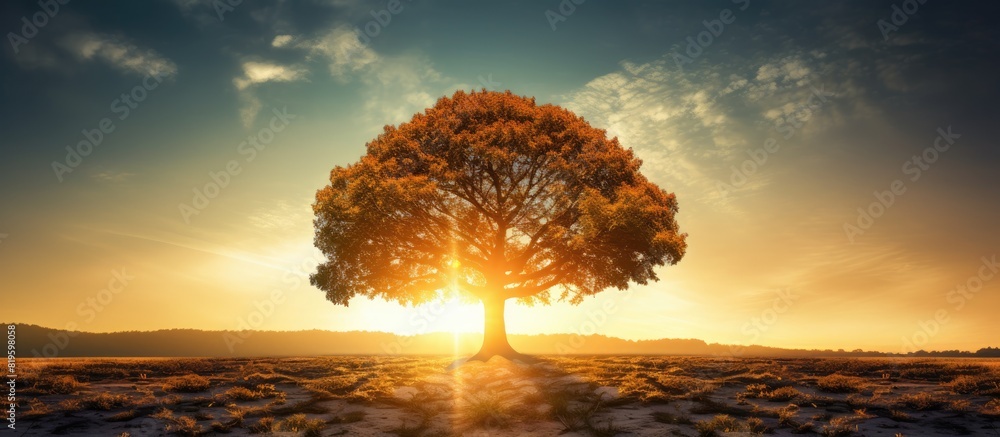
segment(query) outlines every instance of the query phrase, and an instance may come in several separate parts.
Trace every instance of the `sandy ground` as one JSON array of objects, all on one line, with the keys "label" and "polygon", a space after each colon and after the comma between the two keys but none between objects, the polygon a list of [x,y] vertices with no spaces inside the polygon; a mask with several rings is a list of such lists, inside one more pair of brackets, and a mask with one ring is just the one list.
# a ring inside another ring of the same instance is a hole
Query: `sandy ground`
[{"label": "sandy ground", "polygon": [[[1000,376],[994,362],[963,360],[820,360],[728,359],[677,357],[552,357],[535,364],[513,363],[496,357],[488,363],[468,363],[448,371],[449,358],[324,357],[251,360],[41,360],[28,364],[21,391],[16,435],[79,435],[114,436],[204,435],[493,436],[696,436],[803,435],[914,436],[965,435],[1000,436]],[[164,385],[169,379],[201,374],[208,386],[181,390]]]}]

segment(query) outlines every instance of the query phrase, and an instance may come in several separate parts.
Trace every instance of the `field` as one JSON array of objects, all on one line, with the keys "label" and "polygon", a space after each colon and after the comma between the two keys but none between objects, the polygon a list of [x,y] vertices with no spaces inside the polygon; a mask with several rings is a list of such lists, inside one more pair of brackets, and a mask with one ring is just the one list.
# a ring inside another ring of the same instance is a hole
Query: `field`
[{"label": "field", "polygon": [[489,436],[516,435],[612,436],[617,435],[681,436],[809,435],[838,436],[1000,435],[1000,361],[960,359],[794,359],[628,356],[544,356],[539,364],[525,365],[495,358],[488,363],[468,363],[448,371],[452,357],[374,357],[334,356],[310,358],[222,359],[27,359],[19,362],[17,431],[23,435],[184,436],[228,434],[406,436]]}]

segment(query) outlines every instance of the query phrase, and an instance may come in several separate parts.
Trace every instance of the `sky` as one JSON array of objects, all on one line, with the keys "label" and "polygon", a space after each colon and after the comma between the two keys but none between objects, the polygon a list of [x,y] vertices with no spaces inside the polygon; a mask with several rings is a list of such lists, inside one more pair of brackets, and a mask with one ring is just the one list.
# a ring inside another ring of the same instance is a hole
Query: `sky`
[{"label": "sky", "polygon": [[457,90],[505,90],[568,108],[636,151],[646,177],[678,196],[680,229],[688,234],[688,252],[679,264],[658,270],[660,282],[602,293],[579,304],[526,307],[508,303],[507,332],[600,334],[630,339],[695,338],[718,343],[896,352],[999,347],[1000,271],[998,114],[1000,30],[991,21],[1000,7],[986,2],[887,1],[809,2],[747,0],[688,2],[552,0],[497,2],[426,0],[268,0],[240,2],[184,0],[82,2],[3,1],[0,28],[6,36],[0,61],[0,284],[3,320],[96,332],[165,329],[371,330],[411,334],[438,331],[481,331],[482,308],[441,301],[414,308],[356,297],[348,307],[334,306],[307,279],[322,255],[314,248],[311,203],[334,166],[356,162],[384,125],[399,124]]}]

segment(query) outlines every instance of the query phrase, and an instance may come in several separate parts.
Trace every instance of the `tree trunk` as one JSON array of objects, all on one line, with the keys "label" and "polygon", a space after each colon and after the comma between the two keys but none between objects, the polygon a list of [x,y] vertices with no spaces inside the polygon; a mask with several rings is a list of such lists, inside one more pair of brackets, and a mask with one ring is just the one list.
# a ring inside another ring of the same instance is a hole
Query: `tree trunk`
[{"label": "tree trunk", "polygon": [[484,334],[483,345],[478,353],[471,357],[467,361],[487,361],[492,357],[498,355],[511,360],[518,359],[524,361],[533,361],[528,357],[515,351],[508,343],[505,327],[505,305],[506,299],[500,298],[482,299],[484,310]]}]

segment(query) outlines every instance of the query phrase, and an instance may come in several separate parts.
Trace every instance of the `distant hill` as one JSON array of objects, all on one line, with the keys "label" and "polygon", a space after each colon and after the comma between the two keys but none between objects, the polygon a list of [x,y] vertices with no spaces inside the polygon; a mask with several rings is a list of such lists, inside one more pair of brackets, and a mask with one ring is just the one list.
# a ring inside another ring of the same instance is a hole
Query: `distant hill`
[{"label": "distant hill", "polygon": [[[445,355],[449,354],[468,355],[476,352],[482,341],[482,334],[465,334],[431,333],[412,336],[399,336],[391,333],[361,331],[339,332],[318,330],[298,331],[207,331],[188,329],[95,333],[59,330],[26,324],[16,324],[16,349],[18,357],[224,357],[269,356],[360,355]],[[785,349],[760,346],[736,346],[708,343],[695,339],[666,339],[634,341],[599,335],[581,336],[570,334],[518,335],[513,333],[508,340],[516,350],[527,354],[640,355],[695,355],[744,357],[757,356],[796,358],[807,357],[859,357],[902,356],[880,352]],[[1000,357],[1000,348],[985,348],[975,352],[953,351],[912,353],[907,356],[978,357]]]}]

